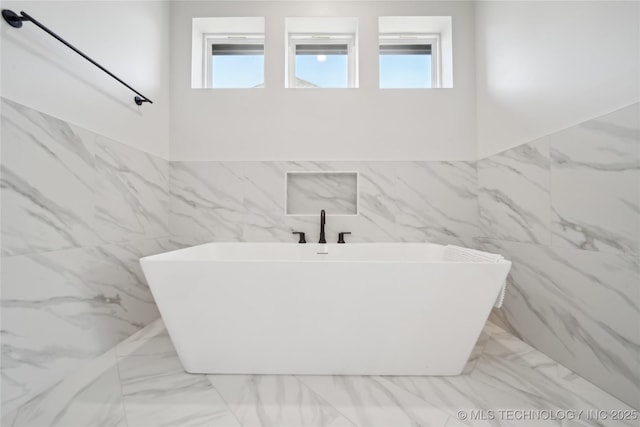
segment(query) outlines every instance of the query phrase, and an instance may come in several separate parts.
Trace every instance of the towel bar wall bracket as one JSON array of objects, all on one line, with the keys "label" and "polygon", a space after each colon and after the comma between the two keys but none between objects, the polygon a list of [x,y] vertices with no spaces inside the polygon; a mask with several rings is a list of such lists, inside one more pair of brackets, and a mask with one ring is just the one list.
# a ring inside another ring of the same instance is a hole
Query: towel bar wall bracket
[{"label": "towel bar wall bracket", "polygon": [[2,16],[9,25],[15,28],[21,28],[25,20],[33,23],[41,29],[74,51],[100,69],[136,94],[133,101],[139,106],[146,102],[153,103],[152,101],[140,93],[102,66],[72,45],[35,19],[21,10],[20,15],[8,9],[2,9]]},{"label": "towel bar wall bracket", "polygon": [[9,25],[16,28],[21,28],[23,25],[22,21],[26,20],[26,18],[19,16],[14,12],[11,10],[6,9],[2,10],[2,16]]}]

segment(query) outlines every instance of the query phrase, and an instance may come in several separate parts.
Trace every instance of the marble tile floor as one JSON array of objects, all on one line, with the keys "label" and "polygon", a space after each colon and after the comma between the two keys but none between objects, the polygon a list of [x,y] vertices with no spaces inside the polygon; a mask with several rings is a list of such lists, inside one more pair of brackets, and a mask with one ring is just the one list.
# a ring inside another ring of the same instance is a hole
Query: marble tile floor
[{"label": "marble tile floor", "polygon": [[[2,426],[120,427],[173,426],[183,427],[248,426],[300,427],[305,426],[360,426],[364,427],[387,426],[639,426],[638,412],[493,324],[487,323],[462,376],[452,377],[314,376],[227,375],[193,375],[184,372],[162,320],[158,319],[43,394],[25,404],[16,413],[3,415]],[[616,415],[629,418],[625,420],[613,420]]]}]

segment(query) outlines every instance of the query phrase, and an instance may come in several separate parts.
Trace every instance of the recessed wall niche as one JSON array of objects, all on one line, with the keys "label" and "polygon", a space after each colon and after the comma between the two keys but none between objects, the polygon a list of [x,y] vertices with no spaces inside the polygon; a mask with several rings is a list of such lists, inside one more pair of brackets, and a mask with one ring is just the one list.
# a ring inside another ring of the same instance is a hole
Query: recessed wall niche
[{"label": "recessed wall niche", "polygon": [[320,171],[304,171],[300,172],[286,172],[285,185],[285,214],[302,216],[307,215],[318,215],[323,208],[327,215],[358,215],[358,183],[359,177],[357,172],[335,171],[328,172]]}]

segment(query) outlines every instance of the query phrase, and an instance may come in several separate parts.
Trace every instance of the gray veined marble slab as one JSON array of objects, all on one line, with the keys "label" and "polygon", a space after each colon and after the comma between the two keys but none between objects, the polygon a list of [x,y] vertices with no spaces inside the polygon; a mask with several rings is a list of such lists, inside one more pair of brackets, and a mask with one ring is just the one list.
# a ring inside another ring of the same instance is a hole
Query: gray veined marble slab
[{"label": "gray veined marble slab", "polygon": [[205,241],[292,241],[291,230],[306,231],[309,242],[317,239],[318,217],[285,216],[285,172],[290,171],[322,172],[355,171],[359,173],[359,210],[357,216],[332,216],[327,222],[328,241],[333,241],[339,231],[352,231],[349,241],[357,242],[380,241],[427,241],[468,245],[471,238],[477,235],[476,171],[473,163],[465,162],[328,162],[171,162],[170,228],[178,235],[197,237]]},{"label": "gray veined marble slab", "polygon": [[[584,411],[579,420],[580,425],[601,425],[602,421],[589,419],[588,411],[599,410],[613,411],[617,410],[634,411],[629,406],[598,388],[584,379],[577,376],[563,366],[509,334],[505,333],[494,337],[485,348],[481,360],[473,374],[474,380],[487,385],[494,390],[495,397],[505,409],[512,408],[516,409],[533,408],[546,410],[557,409]],[[603,423],[609,426],[637,426],[638,420],[616,420],[610,418]],[[513,420],[513,425],[541,425],[536,419],[529,423]],[[559,425],[566,425],[561,421],[555,421]],[[500,397],[500,393],[505,393],[505,397]]]},{"label": "gray veined marble slab", "polygon": [[[285,173],[287,169],[287,162],[239,162],[238,164],[241,168],[241,174],[244,180],[242,189],[243,205],[245,212],[245,219],[242,231],[242,240],[259,242],[266,241],[294,241],[287,223],[288,218],[284,216],[285,208]],[[299,221],[292,219],[293,229],[300,228],[295,226]]]},{"label": "gray veined marble slab", "polygon": [[168,225],[169,173],[169,162],[101,136],[96,136],[96,185],[95,189],[96,211],[95,223],[97,231],[104,242],[118,242],[165,236],[169,235]]},{"label": "gray veined marble slab", "polygon": [[553,246],[563,246],[595,251],[620,252],[638,251],[640,247],[640,189],[640,108],[639,103],[549,136],[551,154],[552,242]]},{"label": "gray veined marble slab", "polygon": [[[634,422],[597,422],[583,418],[572,421],[553,420],[529,423],[497,418],[499,410],[536,410],[580,409],[631,410],[626,405],[498,327],[488,323],[473,353],[478,356],[469,361],[476,366],[459,376],[445,377],[373,377],[206,375],[184,373],[162,321],[158,320],[79,370],[44,394],[23,405],[18,413],[3,415],[3,424],[30,427],[42,426],[109,425],[124,426],[122,408],[129,426],[300,426],[417,426],[554,426],[633,426]],[[461,420],[457,412],[463,410],[468,415],[472,409],[496,412],[493,420]]]},{"label": "gray veined marble slab", "polygon": [[211,240],[222,241],[242,241],[243,227],[246,214],[243,198],[244,179],[241,172],[233,162],[171,162],[169,225],[173,234],[187,236],[197,236]]},{"label": "gray veined marble slab", "polygon": [[355,427],[355,425],[341,414],[334,408],[300,382],[296,377],[287,375],[207,375],[210,381],[226,402],[244,427],[255,426],[271,426],[288,427],[311,426]]},{"label": "gray veined marble slab", "polygon": [[[505,331],[492,336],[490,344],[485,347],[482,357],[483,363],[494,368],[481,367],[478,372],[485,373],[502,365],[509,366],[511,371],[522,378],[532,372],[541,376],[528,378],[529,388],[537,387],[541,395],[552,396],[557,407],[576,409],[585,409],[632,410],[629,406],[552,359]],[[637,425],[640,420],[635,423],[631,420],[616,423],[615,420],[610,419],[607,424],[628,425]]]},{"label": "gray veined marble slab", "polygon": [[472,238],[478,235],[477,212],[478,208],[477,195],[477,176],[475,164],[470,162],[408,162],[399,167],[396,194],[396,202],[398,211],[397,222],[400,227],[402,239],[408,241],[429,241],[444,244],[448,243],[465,244],[465,238]]},{"label": "gray veined marble slab", "polygon": [[481,356],[483,352],[485,347],[490,340],[492,335],[497,328],[493,325],[489,323],[487,324],[481,333],[476,343],[462,372],[462,375],[468,374],[472,372]]},{"label": "gray veined marble slab", "polygon": [[82,367],[56,386],[36,397],[20,408],[15,417],[10,423],[3,420],[3,426],[20,427],[127,427],[120,385],[120,380],[114,351],[109,351],[96,359],[88,366]]},{"label": "gray veined marble slab", "polygon": [[130,426],[182,426],[186,427],[241,426],[229,408],[204,375],[193,375],[185,372],[172,347],[169,352],[137,356],[135,352],[128,356],[119,359],[118,363],[127,420]]},{"label": "gray veined marble slab", "polygon": [[117,244],[103,245],[93,248],[101,262],[100,266],[92,272],[93,276],[89,279],[100,286],[116,288],[123,297],[138,305],[134,307],[127,307],[132,311],[126,315],[144,325],[159,317],[152,294],[147,284],[139,262],[140,258],[165,252],[168,250],[156,239],[149,239]]},{"label": "gray veined marble slab", "polygon": [[162,248],[153,240],[120,245],[110,245],[4,258],[2,267],[2,339],[3,343],[2,366],[3,407],[9,409],[17,406],[58,381],[76,368],[78,364],[85,363],[141,328],[159,315],[150,291],[143,280],[138,261],[140,256],[161,252]]},{"label": "gray veined marble slab", "polygon": [[401,427],[406,426],[443,426],[451,415],[439,409],[425,404],[425,402],[398,386],[385,380],[381,377],[343,376],[297,376],[301,381],[315,393],[334,407],[343,415],[354,422],[358,426],[364,427],[387,426]]},{"label": "gray veined marble slab", "polygon": [[175,235],[197,239],[201,242],[214,241],[293,241],[291,231],[311,222],[308,218],[285,217],[284,199],[286,162],[172,162],[171,167],[172,174],[171,185],[170,218],[171,228]]},{"label": "gray veined marble slab", "polygon": [[503,240],[547,244],[551,244],[550,219],[550,168],[549,145],[547,139],[543,139],[508,150],[477,162],[478,177],[479,222],[482,235]]},{"label": "gray veined marble slab", "polygon": [[201,236],[187,236],[173,235],[173,236],[155,239],[161,249],[159,253],[172,251],[209,242],[210,240]]},{"label": "gray veined marble slab", "polygon": [[[360,221],[354,223],[352,228],[346,228],[337,221],[336,226],[342,228],[335,231],[352,231],[349,241],[371,242],[378,241],[399,241],[397,222],[398,207],[396,198],[397,184],[398,162],[363,162],[355,166],[360,173],[359,216]],[[337,218],[338,220],[346,222],[350,220],[349,218]]]},{"label": "gray veined marble slab", "polygon": [[117,345],[115,349],[118,358],[133,355],[139,356],[142,355],[156,355],[169,353],[173,347],[162,319],[158,318],[145,327]]},{"label": "gray veined marble slab", "polygon": [[635,407],[640,407],[640,323],[636,321],[640,316],[640,260],[637,256],[579,250],[567,248],[550,248],[537,245],[488,240],[483,242],[483,249],[502,253],[514,262],[508,281],[509,286],[502,311],[512,328],[528,342],[560,362],[570,367],[582,376],[600,385],[622,400]]},{"label": "gray veined marble slab", "polygon": [[[208,166],[198,165],[194,167],[207,170],[205,179],[217,194],[230,194],[223,196],[208,193],[215,208],[229,209],[229,225],[227,232],[219,230],[223,225],[214,228],[215,233],[208,233],[211,237],[207,241],[216,240],[263,242],[274,241],[294,241],[290,231],[295,230],[309,231],[311,224],[317,220],[310,218],[285,216],[285,172],[292,167],[298,169],[305,166],[289,162],[269,162],[250,161],[246,162],[206,162]],[[187,224],[187,233],[193,228],[198,229],[201,225],[205,228],[210,226],[216,214],[207,214],[205,210],[210,208],[205,205],[196,204],[183,210],[181,216],[175,220],[180,224]],[[198,223],[194,228],[188,225],[188,217],[194,209],[193,220]],[[215,180],[208,178],[212,175],[226,175],[230,175],[229,179]],[[221,212],[222,217],[227,213]],[[242,218],[241,222],[236,218]]]},{"label": "gray veined marble slab", "polygon": [[168,238],[168,162],[101,137],[91,132],[7,100],[2,100],[2,327],[2,383],[3,415],[32,398],[158,316],[158,312],[139,266],[139,257],[162,252],[173,243]]},{"label": "gray veined marble slab", "polygon": [[2,207],[2,256],[75,248],[97,243],[93,220],[94,204],[93,196],[94,174],[94,135],[60,120],[2,98],[2,156],[1,185]]},{"label": "gray veined marble slab", "polygon": [[254,242],[285,241],[296,242],[296,237],[291,234],[293,230],[307,232],[308,241],[313,241],[313,234],[319,221],[314,217],[292,216],[285,216],[285,175],[288,170],[304,170],[314,167],[312,162],[234,162],[234,166],[243,179],[242,194],[242,200],[244,208],[245,220],[242,229],[242,240]]},{"label": "gray veined marble slab", "polygon": [[75,249],[66,251],[3,258],[2,278],[3,286],[2,313],[3,335],[2,371],[3,379],[3,408],[11,408],[26,401],[53,384],[74,369],[80,361],[87,361],[95,357],[100,349],[99,339],[91,325],[95,321],[102,320],[102,337],[112,345],[134,331],[136,327],[118,316],[123,312],[121,301],[114,289],[98,289],[87,281],[89,273],[99,265],[92,249]]},{"label": "gray veined marble slab", "polygon": [[[506,332],[502,332],[493,335],[485,347],[478,363],[470,375],[447,377],[384,377],[385,381],[389,381],[422,399],[431,405],[450,412],[452,425],[485,426],[527,426],[604,425],[587,418],[586,410],[632,410],[632,408],[581,378],[551,359]],[[515,418],[515,413],[503,412],[516,410],[526,411],[535,418],[535,410],[558,411],[583,411],[581,418],[572,423],[559,418],[553,419]],[[493,417],[471,419],[469,414],[475,410],[492,411]],[[617,422],[610,419],[605,425],[633,426],[635,421]],[[457,415],[462,409],[469,417],[463,421]]]}]

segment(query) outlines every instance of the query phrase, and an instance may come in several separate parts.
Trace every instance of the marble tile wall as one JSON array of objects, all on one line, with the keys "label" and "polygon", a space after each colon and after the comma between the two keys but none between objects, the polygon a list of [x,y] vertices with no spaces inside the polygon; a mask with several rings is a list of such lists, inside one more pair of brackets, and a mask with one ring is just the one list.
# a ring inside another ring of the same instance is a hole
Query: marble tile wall
[{"label": "marble tile wall", "polygon": [[355,216],[332,216],[327,218],[326,234],[328,242],[335,242],[339,231],[352,231],[349,241],[358,242],[385,241],[427,241],[468,245],[478,235],[477,214],[476,168],[474,162],[400,162],[213,162],[171,162],[169,225],[175,234],[205,241],[295,241],[292,230],[306,232],[308,242],[318,241],[320,216],[285,216],[285,172],[290,171],[359,171],[359,214]]},{"label": "marble tile wall", "polygon": [[306,231],[310,242],[319,237],[318,217],[285,216],[285,171],[359,171],[359,216],[329,216],[326,238],[334,240],[338,231],[352,231],[351,241],[435,241],[468,245],[477,234],[476,168],[470,162],[168,162],[3,98],[1,107],[2,129],[2,229],[2,411],[12,411],[59,381],[83,362],[93,358],[159,316],[138,264],[140,257],[206,241],[293,241],[292,230]]},{"label": "marble tile wall", "polygon": [[640,106],[636,104],[478,161],[479,226],[482,238],[478,240],[483,249],[502,253],[513,261],[504,307],[494,313],[494,320],[505,326],[522,339],[635,408],[640,408]]},{"label": "marble tile wall", "polygon": [[433,241],[468,245],[477,234],[476,168],[470,162],[168,162],[8,100],[2,100],[2,351],[2,396],[4,412],[13,410],[64,377],[82,362],[93,358],[159,316],[138,264],[139,257],[207,241],[293,241],[292,230],[306,231],[310,242],[319,238],[318,217],[285,216],[285,171],[359,171],[359,216],[329,216],[326,237],[332,242],[340,231],[352,231],[351,241]]},{"label": "marble tile wall", "polygon": [[2,103],[2,246],[2,411],[11,411],[54,384],[82,362],[95,357],[159,316],[138,265],[139,257],[207,241],[295,241],[292,230],[307,232],[308,242],[319,239],[318,217],[285,216],[285,172],[290,171],[359,171],[359,216],[329,216],[326,239],[334,242],[339,231],[352,231],[349,241],[425,241],[475,246],[505,254],[514,261],[504,308],[494,314],[494,319],[534,346],[636,408],[640,406],[640,325],[640,114],[638,104],[476,162],[419,161],[393,162],[168,162],[4,99]]},{"label": "marble tile wall", "polygon": [[1,241],[2,264],[1,280],[2,360],[1,380],[3,413],[14,409],[65,377],[83,363],[92,359],[158,317],[158,312],[138,264],[138,258],[180,246],[179,242],[168,236],[169,162],[118,143],[76,126],[2,98],[1,105],[2,156],[1,167]]}]

